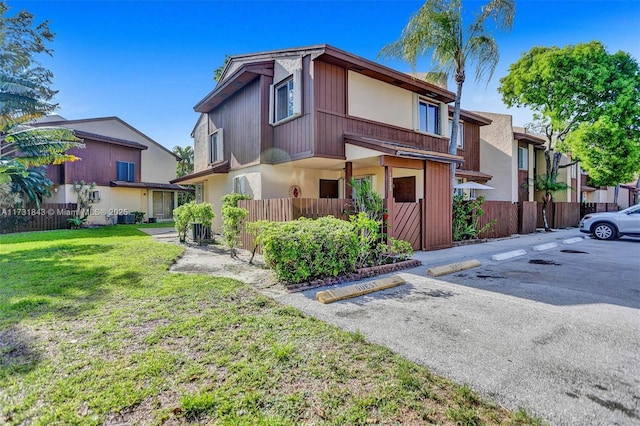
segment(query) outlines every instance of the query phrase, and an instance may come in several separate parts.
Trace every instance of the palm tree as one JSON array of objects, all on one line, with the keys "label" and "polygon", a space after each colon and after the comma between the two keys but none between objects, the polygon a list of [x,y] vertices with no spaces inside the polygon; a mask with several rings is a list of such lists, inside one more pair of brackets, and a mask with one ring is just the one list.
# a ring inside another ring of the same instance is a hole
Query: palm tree
[{"label": "palm tree", "polygon": [[[486,31],[485,24],[488,19],[492,19],[497,29],[511,30],[515,11],[515,0],[490,0],[482,8],[468,28],[463,27],[462,0],[427,0],[424,4],[411,18],[398,40],[387,45],[381,50],[380,56],[404,60],[410,63],[415,70],[418,57],[431,53],[435,72],[443,74],[448,78],[452,76],[456,84],[456,92],[449,150],[449,154],[457,154],[458,125],[460,114],[460,104],[462,93],[462,88],[466,78],[466,63],[475,64],[476,81],[480,81],[486,76],[490,79],[498,63],[499,57],[497,45],[494,38]],[[456,171],[452,167],[452,175]]]},{"label": "palm tree", "polygon": [[0,74],[0,184],[11,184],[15,192],[24,193],[32,202],[39,203],[44,195],[48,194],[46,187],[51,185],[51,181],[47,179],[41,166],[79,160],[76,156],[65,153],[69,148],[84,147],[82,141],[74,136],[73,131],[58,127],[34,127],[28,124],[52,110],[54,106],[45,102],[40,98],[38,84],[21,78]]},{"label": "palm tree", "polygon": [[191,146],[182,147],[178,146],[175,146],[172,151],[176,155],[180,158],[177,165],[177,176],[180,177],[184,176],[193,172],[194,166],[194,152]]}]

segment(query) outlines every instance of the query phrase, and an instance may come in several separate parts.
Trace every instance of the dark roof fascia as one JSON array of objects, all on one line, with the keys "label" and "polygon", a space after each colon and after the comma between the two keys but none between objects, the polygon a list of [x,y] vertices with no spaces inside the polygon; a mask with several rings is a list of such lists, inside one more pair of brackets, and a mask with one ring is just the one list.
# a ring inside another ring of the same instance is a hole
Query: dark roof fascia
[{"label": "dark roof fascia", "polygon": [[229,162],[225,160],[219,163],[215,164],[208,168],[204,170],[186,175],[172,180],[171,179],[170,183],[177,183],[189,180],[214,174],[221,174],[228,173],[229,169]]},{"label": "dark roof fascia", "polygon": [[541,138],[528,133],[516,132],[514,132],[514,139],[520,141],[526,142],[535,145],[543,145],[545,144],[545,140]]},{"label": "dark roof fascia", "polygon": [[87,139],[95,141],[100,142],[116,145],[124,146],[141,150],[146,150],[149,148],[144,145],[137,142],[101,135],[79,130],[72,130],[76,136],[82,139]]},{"label": "dark roof fascia", "polygon": [[317,56],[314,60],[320,60],[342,66],[348,69],[410,91],[439,100],[445,103],[449,103],[455,101],[455,94],[447,90],[407,74],[355,55],[326,44],[322,53]]},{"label": "dark roof fascia", "polygon": [[191,188],[187,188],[179,185],[168,183],[139,182],[113,181],[109,182],[111,187],[137,188],[144,189],[154,189],[167,190],[189,192],[195,191]]},{"label": "dark roof fascia", "polygon": [[[461,109],[459,114],[462,120],[472,122],[480,126],[490,125],[493,121],[485,117],[467,110]],[[454,110],[453,106],[449,106],[449,114],[451,118],[453,115],[453,110]]]},{"label": "dark roof fascia", "polygon": [[[273,76],[273,60],[268,60],[248,64],[244,64],[231,75],[218,83],[218,85],[193,107],[194,111],[202,113],[207,113],[216,107],[226,99],[230,97],[251,82],[260,75]],[[241,77],[247,77],[242,80]]]},{"label": "dark roof fascia", "polygon": [[460,169],[456,169],[455,174],[457,176],[466,178],[473,181],[486,181],[491,180],[494,176],[479,171],[471,170]]}]

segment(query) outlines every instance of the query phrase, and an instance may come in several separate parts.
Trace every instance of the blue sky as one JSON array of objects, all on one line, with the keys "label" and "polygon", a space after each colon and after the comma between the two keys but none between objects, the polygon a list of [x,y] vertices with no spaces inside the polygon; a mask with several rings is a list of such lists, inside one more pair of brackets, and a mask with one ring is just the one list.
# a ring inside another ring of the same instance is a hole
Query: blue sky
[{"label": "blue sky", "polygon": [[[56,35],[53,58],[44,57],[40,60],[55,74],[54,86],[59,92],[54,100],[61,105],[57,113],[69,119],[117,116],[168,148],[193,144],[189,134],[198,118],[192,107],[214,87],[213,70],[223,62],[225,54],[238,54],[325,43],[402,71],[410,71],[410,66],[400,62],[385,62],[377,59],[378,52],[387,43],[396,40],[412,13],[421,6],[422,1],[252,1],[16,1],[6,0],[12,10],[26,9],[35,14],[37,22],[47,19]],[[496,88],[510,65],[533,46],[562,46],[595,40],[602,41],[611,53],[620,50],[628,52],[636,59],[640,59],[640,0],[518,0],[513,31],[495,34],[500,50],[500,62],[490,83],[475,84],[471,69],[463,90],[462,108],[513,114],[515,125],[523,125],[532,118],[528,110],[508,109],[503,105]],[[464,0],[465,9],[476,10],[484,2]],[[429,63],[427,58],[419,63],[418,71],[428,71]]]}]

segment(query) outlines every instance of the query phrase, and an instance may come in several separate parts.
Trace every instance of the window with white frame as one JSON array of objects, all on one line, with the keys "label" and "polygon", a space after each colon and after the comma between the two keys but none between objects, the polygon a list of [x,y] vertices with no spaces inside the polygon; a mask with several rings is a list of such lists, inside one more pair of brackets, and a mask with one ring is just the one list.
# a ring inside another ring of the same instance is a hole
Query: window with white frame
[{"label": "window with white frame", "polygon": [[297,69],[290,76],[279,82],[271,86],[270,97],[270,123],[273,124],[283,121],[301,114],[301,84],[302,77],[301,70]]},{"label": "window with white frame", "polygon": [[[464,124],[460,121],[458,125],[457,142],[457,148],[462,149],[464,148]],[[451,130],[453,125],[453,121],[449,120],[449,126]]]},{"label": "window with white frame", "polygon": [[528,148],[523,147],[519,147],[518,150],[518,168],[521,170],[528,170]]},{"label": "window with white frame", "polygon": [[435,134],[440,134],[440,108],[438,105],[425,101],[427,100],[420,99],[418,103],[418,113],[419,125],[418,129],[423,132]]},{"label": "window with white frame", "polygon": [[208,158],[210,164],[218,162],[224,160],[223,139],[223,129],[217,129],[214,133],[210,134],[209,139],[209,160]]}]

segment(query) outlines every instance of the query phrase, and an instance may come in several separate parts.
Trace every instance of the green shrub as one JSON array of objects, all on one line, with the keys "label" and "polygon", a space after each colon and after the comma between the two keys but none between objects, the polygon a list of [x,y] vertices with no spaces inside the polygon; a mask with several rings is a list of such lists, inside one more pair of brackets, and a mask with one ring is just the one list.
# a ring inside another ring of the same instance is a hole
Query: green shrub
[{"label": "green shrub", "polygon": [[224,242],[229,247],[232,257],[236,257],[236,247],[238,247],[242,229],[242,224],[249,212],[245,209],[238,207],[238,201],[243,200],[248,200],[252,197],[248,195],[234,193],[225,195],[222,199],[223,233]]},{"label": "green shrub", "polygon": [[203,224],[199,228],[198,226],[199,231],[196,236],[196,240],[200,246],[202,244],[206,230],[210,230],[211,222],[215,217],[213,210],[213,206],[209,203],[197,203],[193,201],[176,208],[173,212],[174,220],[174,225],[179,235],[180,242],[184,242],[186,240],[186,236],[193,223]]},{"label": "green shrub", "polygon": [[302,218],[294,221],[286,222],[273,222],[266,226],[262,225],[259,239],[263,249],[266,264],[274,271],[278,280],[292,284],[328,277],[334,277],[354,271],[356,259],[359,253],[358,240],[352,223],[330,216],[314,220]]},{"label": "green shrub", "polygon": [[144,219],[145,213],[143,212],[138,211],[134,211],[130,213],[134,215],[134,223],[137,224],[142,223]]},{"label": "green shrub", "polygon": [[479,218],[485,213],[481,207],[484,202],[485,198],[481,196],[474,200],[468,200],[465,193],[462,195],[453,195],[452,237],[454,241],[458,241],[477,238],[479,234],[490,231],[496,219],[480,228],[479,225]]}]

